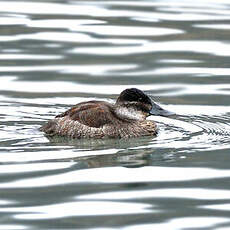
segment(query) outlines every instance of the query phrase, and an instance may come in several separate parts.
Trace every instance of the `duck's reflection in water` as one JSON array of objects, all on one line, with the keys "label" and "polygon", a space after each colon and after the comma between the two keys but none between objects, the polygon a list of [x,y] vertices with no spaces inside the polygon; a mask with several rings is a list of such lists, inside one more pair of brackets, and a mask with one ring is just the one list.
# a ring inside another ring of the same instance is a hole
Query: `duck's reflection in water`
[{"label": "duck's reflection in water", "polygon": [[172,156],[169,153],[169,149],[165,149],[164,151],[154,148],[152,144],[156,137],[143,137],[139,138],[119,139],[71,139],[64,137],[53,137],[49,138],[50,144],[61,146],[70,146],[73,150],[79,152],[79,156],[67,159],[65,158],[64,160],[79,162],[79,166],[85,168],[95,168],[116,166],[133,167],[139,167],[152,165],[158,162],[172,160]]}]

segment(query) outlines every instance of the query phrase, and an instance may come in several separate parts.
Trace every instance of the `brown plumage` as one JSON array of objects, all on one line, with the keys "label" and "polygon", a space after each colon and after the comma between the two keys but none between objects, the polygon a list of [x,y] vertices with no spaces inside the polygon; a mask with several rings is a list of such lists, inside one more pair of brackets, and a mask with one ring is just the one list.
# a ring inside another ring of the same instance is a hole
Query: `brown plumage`
[{"label": "brown plumage", "polygon": [[98,128],[106,124],[111,124],[113,121],[113,116],[115,115],[113,112],[114,107],[110,104],[102,101],[89,101],[87,102],[83,102],[78,104],[65,112],[61,114],[56,116],[56,118],[59,118],[67,116],[72,120],[77,121],[87,126],[92,127]]},{"label": "brown plumage", "polygon": [[58,115],[52,120],[49,121],[40,128],[47,136],[65,136],[73,138],[124,138],[144,136],[154,136],[157,132],[156,124],[152,121],[145,120],[147,116],[149,116],[155,107],[163,111],[165,111],[158,106],[145,94],[140,90],[132,88],[133,89],[127,89],[122,92],[118,98],[115,104],[101,101],[93,101],[83,102],[76,105],[62,114]]}]

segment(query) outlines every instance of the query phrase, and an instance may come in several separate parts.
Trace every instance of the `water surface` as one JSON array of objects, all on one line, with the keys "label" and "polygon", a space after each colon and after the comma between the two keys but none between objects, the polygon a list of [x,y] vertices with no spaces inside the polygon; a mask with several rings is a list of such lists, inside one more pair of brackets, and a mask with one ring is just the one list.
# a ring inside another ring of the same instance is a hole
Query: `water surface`
[{"label": "water surface", "polygon": [[[1,47],[0,60],[0,117],[1,153],[0,164],[0,229],[168,229],[173,230],[196,229],[229,229],[230,225],[230,171],[229,167],[230,119],[229,97],[230,93],[229,66],[230,46],[229,39],[230,6],[229,1],[195,1],[67,1],[37,1],[0,1],[0,43]],[[142,89],[165,108],[177,113],[176,117],[168,118],[156,117],[148,118],[155,120],[159,128],[158,137],[148,137],[125,140],[75,140],[61,139],[49,140],[37,129],[45,122],[79,102],[94,99],[112,102],[122,90],[128,87],[136,87]]]}]

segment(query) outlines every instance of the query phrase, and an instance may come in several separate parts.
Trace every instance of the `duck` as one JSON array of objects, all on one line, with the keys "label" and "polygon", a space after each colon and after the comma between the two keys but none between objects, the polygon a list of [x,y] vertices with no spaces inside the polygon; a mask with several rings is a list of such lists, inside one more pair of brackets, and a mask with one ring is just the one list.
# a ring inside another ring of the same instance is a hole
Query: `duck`
[{"label": "duck", "polygon": [[174,113],[164,109],[153,101],[149,96],[139,89],[135,88],[129,88],[122,91],[118,97],[115,103],[111,103],[104,101],[93,100],[79,103],[66,111],[56,116],[54,119],[50,120],[41,127],[40,131],[44,132],[45,136],[51,137],[56,136],[60,136],[79,139],[86,138],[127,138],[147,136],[153,136],[157,135],[158,131],[157,125],[154,121],[145,119],[150,115],[161,116],[169,116],[174,115]]}]

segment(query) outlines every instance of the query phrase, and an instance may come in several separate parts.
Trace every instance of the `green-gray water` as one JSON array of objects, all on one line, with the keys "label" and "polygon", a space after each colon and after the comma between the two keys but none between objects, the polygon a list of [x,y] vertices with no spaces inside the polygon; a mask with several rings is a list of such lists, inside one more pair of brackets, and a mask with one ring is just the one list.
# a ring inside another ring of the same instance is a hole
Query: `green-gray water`
[{"label": "green-gray water", "polygon": [[[230,107],[230,71],[229,67],[230,47],[230,2],[226,0],[164,1],[86,1],[38,0],[36,1],[0,1],[0,138],[0,229],[100,229],[150,230],[154,229],[179,230],[214,230],[226,230],[230,228]],[[45,122],[78,102],[94,99],[114,100],[121,91],[128,87],[136,87],[145,91],[165,108],[177,113],[177,117],[170,118],[152,117],[159,126],[159,135],[154,138],[141,138],[125,140],[74,140],[58,139],[51,142],[37,129]]]}]

